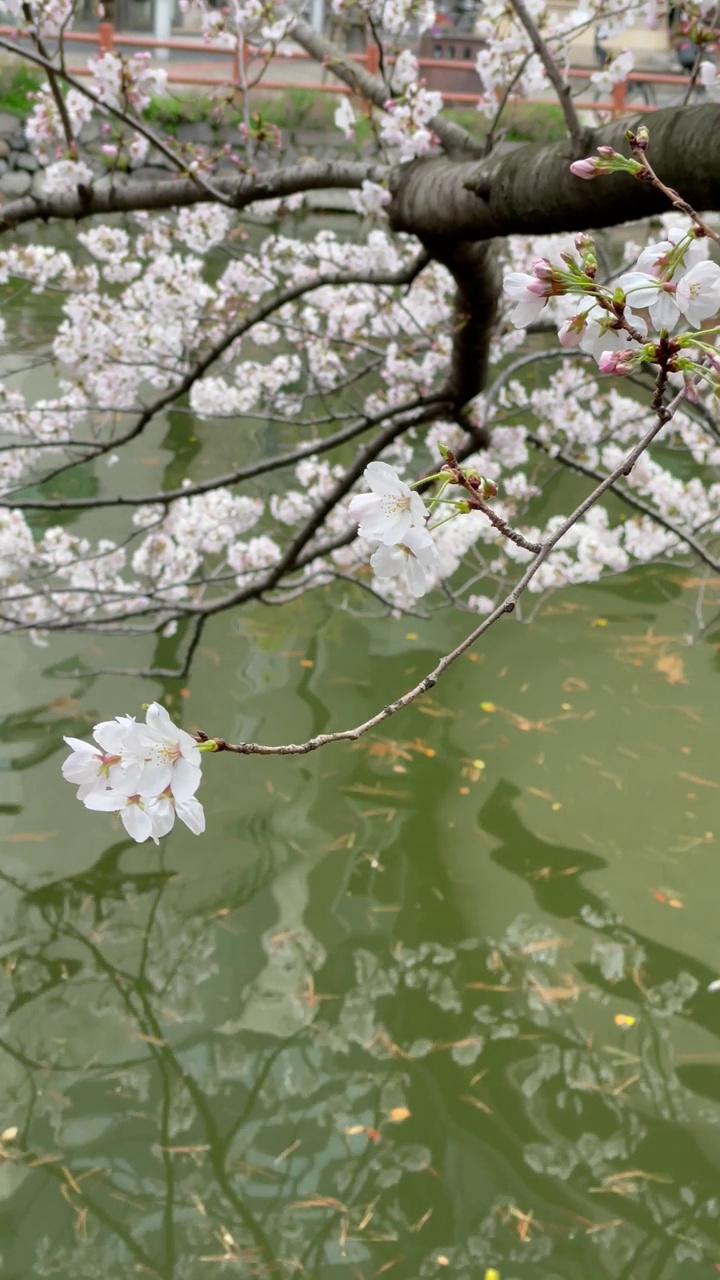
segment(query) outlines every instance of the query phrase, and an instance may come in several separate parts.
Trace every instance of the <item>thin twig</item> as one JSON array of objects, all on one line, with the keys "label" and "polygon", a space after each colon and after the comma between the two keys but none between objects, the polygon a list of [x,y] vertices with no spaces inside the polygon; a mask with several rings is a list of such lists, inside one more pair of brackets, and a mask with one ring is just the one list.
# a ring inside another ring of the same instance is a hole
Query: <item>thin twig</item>
[{"label": "thin twig", "polygon": [[216,751],[226,751],[243,755],[304,755],[337,741],[354,741],[415,701],[418,697],[432,689],[446,670],[501,618],[514,612],[520,597],[555,547],[561,542],[565,535],[617,480],[630,473],[636,462],[675,414],[686,396],[683,388],[668,405],[660,409],[653,424],[613,472],[604,478],[543,545],[513,588],[501,603],[451,651],[443,656],[429,673],[410,690],[365,721],[350,729],[317,735],[303,743],[272,746],[256,743],[228,743],[224,738],[210,738],[202,732],[196,735],[198,742],[214,742]]},{"label": "thin twig", "polygon": [[523,0],[512,0],[512,7],[530,39],[535,52],[542,63],[546,73],[557,95],[565,120],[574,153],[579,157],[585,148],[586,132],[581,124],[573,102],[569,83],[564,81],[557,64]]}]

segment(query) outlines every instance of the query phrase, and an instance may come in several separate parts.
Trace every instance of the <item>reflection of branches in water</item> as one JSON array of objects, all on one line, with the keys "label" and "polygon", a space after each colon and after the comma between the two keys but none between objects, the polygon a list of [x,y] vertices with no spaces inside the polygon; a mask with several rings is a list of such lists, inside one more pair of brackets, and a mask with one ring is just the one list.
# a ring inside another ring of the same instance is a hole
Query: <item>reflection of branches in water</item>
[{"label": "reflection of branches in water", "polygon": [[[704,968],[610,919],[604,902],[584,887],[583,876],[603,865],[595,855],[546,843],[525,829],[514,807],[515,789],[500,785],[480,811],[481,826],[500,841],[492,858],[533,887],[540,905],[556,919],[583,922],[606,945],[646,959],[641,985],[599,975],[597,957],[570,960],[548,926],[520,917],[500,939],[466,948],[429,943],[368,950],[340,942],[329,957],[304,926],[264,936],[264,963],[280,975],[285,1031],[260,1032],[247,1012],[264,1000],[255,947],[249,967],[245,942],[257,938],[258,901],[272,870],[261,865],[225,900],[221,915],[209,904],[188,920],[181,917],[171,872],[124,873],[125,842],[112,847],[93,870],[25,892],[17,944],[5,969],[6,1009],[14,1010],[0,1047],[23,1080],[25,1120],[10,1156],[30,1180],[8,1200],[8,1211],[23,1219],[49,1186],[58,1186],[72,1211],[77,1243],[69,1247],[53,1234],[37,1255],[36,1274],[117,1277],[133,1266],[167,1280],[194,1280],[202,1258],[223,1259],[249,1276],[327,1276],[337,1265],[363,1277],[392,1261],[396,1280],[417,1280],[442,1248],[460,1276],[495,1262],[538,1264],[552,1253],[560,1275],[583,1260],[588,1274],[598,1274],[597,1240],[612,1248],[626,1280],[660,1280],[680,1246],[717,1249],[716,1228],[695,1188],[716,1182],[717,1166],[683,1127],[688,1094],[674,1070],[664,1030],[672,994],[665,979],[685,969],[707,984]],[[213,973],[214,938],[230,917],[243,943],[236,948],[238,1019],[207,1029],[213,989],[198,1007],[197,990]],[[583,1025],[608,995],[638,1005],[638,1052],[608,1060]],[[67,1107],[77,1100],[79,1116],[103,1116],[109,1138],[87,1141],[81,1157],[66,1136]],[[89,1010],[95,1051],[104,1025],[137,1043],[134,1054],[114,1038],[103,1058],[84,1057],[77,1008]],[[683,1002],[675,990],[676,1010],[708,1027],[703,997]],[[3,1113],[17,1114],[23,1093],[7,1072]],[[538,1226],[519,1238],[516,1206],[534,1206]],[[666,1175],[670,1149],[674,1183],[652,1180]],[[48,1232],[66,1231],[48,1214]],[[56,1133],[49,1146],[43,1129],[48,1121]],[[3,873],[5,883],[21,891],[18,879]],[[187,1033],[202,1014],[204,1030]]]}]

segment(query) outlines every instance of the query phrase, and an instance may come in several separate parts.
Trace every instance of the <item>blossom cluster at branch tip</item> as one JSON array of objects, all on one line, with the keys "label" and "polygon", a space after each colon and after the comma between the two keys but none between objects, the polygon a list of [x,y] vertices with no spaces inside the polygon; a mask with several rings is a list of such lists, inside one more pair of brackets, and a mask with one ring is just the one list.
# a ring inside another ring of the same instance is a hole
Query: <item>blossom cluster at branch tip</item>
[{"label": "blossom cluster at branch tip", "polygon": [[365,468],[364,477],[372,492],[356,495],[351,501],[348,509],[351,517],[358,521],[360,537],[378,544],[370,558],[370,562],[379,580],[401,578],[414,598],[424,596],[436,575],[438,559],[433,540],[426,527],[430,514],[419,494],[402,481],[393,467],[386,463],[374,461]]},{"label": "blossom cluster at branch tip", "polygon": [[[563,267],[553,265],[546,257],[532,261],[532,272],[507,272],[502,285],[513,306],[509,319],[517,329],[533,324],[553,296],[580,294],[574,314],[563,308],[558,318],[558,339],[563,348],[577,347],[594,356],[602,373],[622,376],[644,365],[665,365],[667,371],[687,374],[717,386],[718,360],[714,342],[715,328],[702,328],[720,314],[720,266],[709,259],[708,240],[701,227],[669,226],[664,239],[643,248],[633,268],[606,285],[597,281],[597,261],[591,236],[583,233],[575,238],[576,255],[562,251]],[[632,140],[645,146],[647,131],[639,130]],[[695,355],[679,357],[680,348],[695,348]],[[601,148],[612,164],[617,153],[608,148]],[[577,166],[595,165],[595,158],[570,166],[577,173]],[[653,330],[661,342],[653,341]]]},{"label": "blossom cluster at branch tip", "polygon": [[72,750],[61,766],[64,778],[77,787],[77,796],[88,809],[101,812],[118,812],[128,835],[140,844],[150,838],[156,843],[172,829],[176,816],[196,835],[206,830],[203,807],[195,798],[201,779],[201,750],[192,736],[174,724],[165,708],[155,702],[147,707],[144,725],[127,715],[95,725],[93,732],[95,744],[68,736],[63,739]]}]

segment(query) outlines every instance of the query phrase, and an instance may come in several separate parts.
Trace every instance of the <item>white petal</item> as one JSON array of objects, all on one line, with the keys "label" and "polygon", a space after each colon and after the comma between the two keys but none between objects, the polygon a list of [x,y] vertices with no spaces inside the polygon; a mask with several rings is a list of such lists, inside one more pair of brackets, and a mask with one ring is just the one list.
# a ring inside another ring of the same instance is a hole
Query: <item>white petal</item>
[{"label": "white petal", "polygon": [[650,308],[650,316],[656,329],[667,329],[670,333],[677,324],[679,317],[679,309],[673,295],[665,291],[661,291],[656,300]]},{"label": "white petal", "polygon": [[201,781],[201,771],[199,766],[191,763],[181,756],[176,762],[172,771],[171,786],[172,792],[176,800],[181,801],[189,800],[196,793]]},{"label": "white petal", "polygon": [[175,809],[169,798],[162,796],[147,805],[146,812],[151,821],[153,838],[163,837],[172,829],[175,819]]},{"label": "white petal", "polygon": [[78,752],[70,755],[62,764],[61,768],[62,776],[68,781],[76,785],[91,783],[101,775],[105,786],[105,778],[101,773],[102,761],[99,753],[82,754]]},{"label": "white petal", "polygon": [[139,776],[133,771],[132,777],[135,790],[131,793],[149,797],[159,796],[171,783],[173,772],[173,766],[169,761],[151,759],[142,766]]},{"label": "white petal", "polygon": [[532,323],[538,316],[546,304],[547,299],[542,297],[539,297],[517,303],[510,317],[512,324],[517,328],[522,328]]},{"label": "white petal", "polygon": [[348,509],[350,516],[360,524],[363,524],[372,519],[375,513],[382,514],[382,507],[379,498],[374,493],[357,495],[350,501]]},{"label": "white petal", "polygon": [[373,492],[381,496],[406,496],[409,491],[408,486],[401,481],[395,469],[387,463],[375,461],[368,464],[363,473]]},{"label": "white petal", "polygon": [[190,829],[192,833],[198,835],[205,831],[205,817],[202,805],[196,799],[191,799],[176,803],[176,809],[177,817]]},{"label": "white petal", "polygon": [[410,505],[410,517],[414,525],[423,526],[428,515],[428,511],[422,498],[417,492],[411,490]]},{"label": "white petal", "polygon": [[405,569],[407,583],[412,594],[418,598],[422,597],[426,593],[428,586],[427,578],[425,572],[420,563],[414,556],[407,557]]},{"label": "white petal", "polygon": [[121,810],[121,819],[127,832],[136,842],[141,843],[152,837],[158,843],[153,833],[153,825],[150,817],[139,805],[130,803]]},{"label": "white petal", "polygon": [[391,578],[403,573],[405,556],[398,546],[380,545],[370,558],[370,564],[379,578]]},{"label": "white petal", "polygon": [[107,812],[113,812],[118,811],[127,805],[127,797],[115,790],[106,789],[101,791],[94,790],[81,797],[83,803],[90,811]]},{"label": "white petal", "polygon": [[146,723],[149,728],[166,740],[175,740],[177,730],[166,709],[160,703],[154,702],[148,706],[146,713]]},{"label": "white petal", "polygon": [[74,752],[96,756],[98,755],[97,749],[91,744],[85,741],[69,736],[64,736],[63,740],[67,745],[71,747]]},{"label": "white petal", "polygon": [[117,720],[100,723],[94,727],[93,734],[95,740],[106,754],[120,754],[123,742],[127,734],[127,730],[119,725]]}]

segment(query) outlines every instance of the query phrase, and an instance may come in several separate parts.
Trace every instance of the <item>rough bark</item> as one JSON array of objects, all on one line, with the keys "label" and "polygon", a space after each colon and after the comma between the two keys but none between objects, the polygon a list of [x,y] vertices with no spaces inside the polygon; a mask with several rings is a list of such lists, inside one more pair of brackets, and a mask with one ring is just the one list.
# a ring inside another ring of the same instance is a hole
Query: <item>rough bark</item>
[{"label": "rough bark", "polygon": [[[425,241],[437,236],[479,241],[510,234],[545,234],[609,226],[667,211],[669,203],[660,192],[626,175],[615,175],[587,181],[577,178],[569,172],[569,143],[565,141],[550,145],[528,145],[479,163],[441,158],[423,161],[393,171],[390,215],[394,229],[415,234]],[[651,132],[649,156],[660,179],[677,189],[697,210],[720,210],[720,104],[710,103],[690,107],[661,109],[649,116],[631,116],[588,134],[588,154],[603,144],[629,155],[624,130],[646,124]]]},{"label": "rough bark", "polygon": [[455,317],[451,363],[448,376],[447,389],[455,405],[459,422],[463,422],[463,410],[467,403],[481,391],[485,383],[489,361],[490,346],[501,288],[501,278],[493,245],[441,238],[424,240],[424,246],[431,257],[446,266],[456,282]]},{"label": "rough bark", "polygon": [[[53,218],[77,220],[94,215],[142,210],[152,211],[186,207],[195,204],[212,202],[212,197],[189,178],[170,177],[166,180],[141,181],[126,179],[113,183],[106,179],[88,188],[83,187],[71,193],[47,197],[27,195],[0,205],[0,233],[32,220],[48,221]],[[366,162],[337,160],[328,162],[309,161],[264,172],[215,177],[214,185],[235,209],[242,209],[254,201],[284,197],[304,191],[330,189],[359,189],[366,178],[380,182],[387,173],[387,167]]]}]

